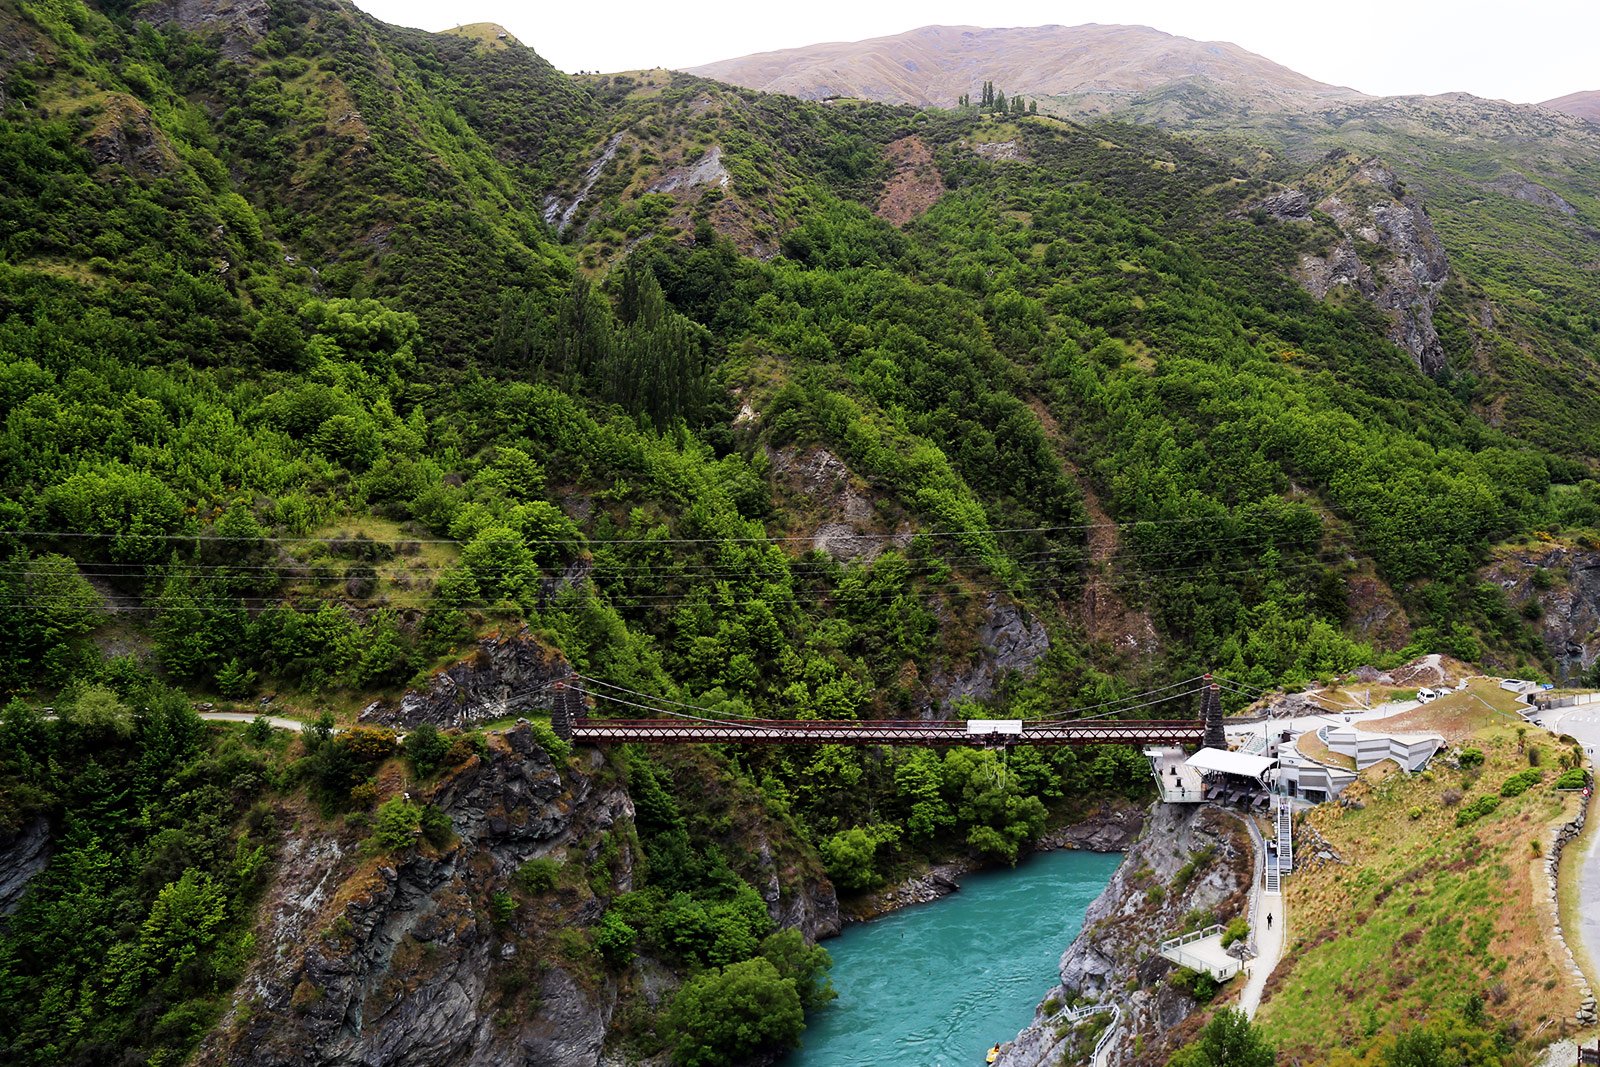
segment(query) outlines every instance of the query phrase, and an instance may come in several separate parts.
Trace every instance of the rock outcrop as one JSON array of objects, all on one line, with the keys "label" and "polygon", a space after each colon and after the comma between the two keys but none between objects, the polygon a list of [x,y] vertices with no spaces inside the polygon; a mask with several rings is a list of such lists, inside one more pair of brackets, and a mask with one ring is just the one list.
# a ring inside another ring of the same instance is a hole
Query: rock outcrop
[{"label": "rock outcrop", "polygon": [[908,527],[889,532],[879,515],[865,482],[856,477],[844,461],[822,446],[803,448],[788,446],[769,455],[776,491],[790,500],[796,513],[816,518],[810,534],[812,550],[825,552],[837,560],[872,562],[888,548],[903,548],[910,544],[912,533]]},{"label": "rock outcrop", "polygon": [[[402,1067],[524,1063],[590,1067],[598,1063],[617,997],[615,984],[552,952],[553,937],[562,926],[592,920],[593,897],[581,890],[560,892],[508,919],[494,916],[489,905],[526,860],[547,855],[592,866],[608,831],[632,823],[633,805],[597,757],[586,772],[557,766],[526,727],[495,737],[489,753],[442,782],[431,801],[449,815],[457,840],[445,849],[420,848],[397,862],[368,858],[337,833],[292,835],[256,934],[261,950],[222,1024],[202,1045],[197,1063],[259,1066],[381,1064]],[[634,860],[627,833],[619,833],[611,872],[617,892],[630,885]]]},{"label": "rock outcrop", "polygon": [[1248,835],[1233,817],[1210,807],[1156,804],[1152,806],[1143,831],[1101,895],[1089,906],[1081,932],[1061,957],[1061,985],[1048,993],[1034,1022],[1001,1050],[1000,1067],[1044,1067],[1058,1063],[1072,1029],[1060,1023],[1066,1006],[1079,1001],[1119,1005],[1123,1019],[1109,1050],[1111,1064],[1162,1064],[1189,1033],[1185,1023],[1199,1006],[1194,999],[1164,980],[1172,965],[1157,953],[1159,942],[1183,930],[1184,917],[1200,911],[1224,921],[1244,913],[1255,866]]},{"label": "rock outcrop", "polygon": [[930,688],[941,696],[942,707],[948,709],[961,699],[983,700],[993,695],[1001,678],[1010,671],[1030,675],[1050,649],[1050,639],[1042,623],[1002,595],[991,592],[985,597],[982,620],[977,634],[977,651],[969,660],[949,668],[935,671],[930,681]]},{"label": "rock outcrop", "polygon": [[1505,558],[1487,568],[1484,576],[1504,589],[1511,604],[1537,616],[1540,634],[1560,682],[1578,682],[1600,659],[1600,552],[1553,544]]},{"label": "rock outcrop", "polygon": [[[304,814],[286,809],[279,816],[287,831],[255,932],[258,951],[221,1023],[204,1041],[195,1062],[206,1067],[481,1067],[509,1064],[591,1067],[620,1062],[612,1034],[620,1006],[633,1001],[658,1005],[681,978],[659,961],[642,955],[620,971],[601,965],[573,931],[597,922],[611,897],[634,889],[638,863],[633,804],[623,783],[623,768],[591,749],[558,764],[526,725],[489,736],[489,747],[417,797],[448,814],[454,836],[442,846],[420,845],[395,856],[370,856],[347,827],[308,828]],[[738,811],[733,823],[744,852],[728,851],[766,899],[776,921],[816,937],[838,932],[837,900],[820,868],[795,862],[795,844],[734,794],[709,789]],[[548,890],[517,889],[517,873],[532,859],[553,859],[562,873]]]},{"label": "rock outcrop", "polygon": [[268,32],[271,14],[270,0],[158,0],[139,9],[138,17],[159,26],[174,25],[190,33],[205,36],[229,59],[241,61],[250,56],[253,48]]},{"label": "rock outcrop", "polygon": [[1411,193],[1384,162],[1335,151],[1305,178],[1306,189],[1291,189],[1276,194],[1258,205],[1266,214],[1281,221],[1311,221],[1314,212],[1334,223],[1340,238],[1322,255],[1303,253],[1300,262],[1301,284],[1319,300],[1341,286],[1353,289],[1382,309],[1390,320],[1389,339],[1408,351],[1424,374],[1435,375],[1445,368],[1446,356],[1433,321],[1439,290],[1449,277],[1449,260],[1420,199]]},{"label": "rock outcrop", "polygon": [[409,691],[396,702],[377,701],[361,710],[360,721],[400,727],[413,727],[427,721],[441,727],[460,727],[553,706],[556,683],[571,671],[565,660],[524,631],[509,636],[497,634],[480,639],[476,652],[435,674],[425,692]]},{"label": "rock outcrop", "polygon": [[14,837],[0,845],[0,918],[10,915],[20,904],[28,884],[48,863],[52,851],[49,823],[42,815],[27,822]]}]

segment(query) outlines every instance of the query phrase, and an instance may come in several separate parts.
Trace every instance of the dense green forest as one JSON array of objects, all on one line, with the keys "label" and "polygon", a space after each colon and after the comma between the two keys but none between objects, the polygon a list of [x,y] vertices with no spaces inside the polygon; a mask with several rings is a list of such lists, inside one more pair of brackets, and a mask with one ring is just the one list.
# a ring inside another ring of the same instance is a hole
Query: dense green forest
[{"label": "dense green forest", "polygon": [[[392,736],[207,729],[189,706],[276,694],[294,711],[352,710],[426,681],[485,634],[526,632],[587,677],[717,714],[836,719],[946,714],[948,678],[987,653],[979,634],[999,606],[1018,605],[1048,633],[1048,651],[961,709],[968,715],[1053,716],[1213,668],[1248,686],[1292,685],[1429,650],[1540,673],[1542,644],[1479,568],[1493,544],[1530,531],[1579,535],[1600,520],[1588,443],[1496,427],[1473,396],[1465,329],[1444,332],[1453,373],[1432,380],[1385,337],[1380,313],[1362,300],[1315,301],[1292,278],[1296,259],[1328,236],[1250,210],[1274,185],[1199,145],[1147,128],[1078,125],[1023,112],[984,85],[982,107],[951,112],[804,103],[676,76],[568,80],[526,48],[383,27],[336,0],[279,0],[203,27],[137,4],[0,1],[0,691],[0,832],[45,815],[60,847],[0,940],[0,1035],[18,1063],[177,1063],[213,1022],[250,952],[250,918],[279,838],[268,800],[293,795],[398,844],[430,831],[427,808],[393,807],[374,785],[383,761],[403,759],[426,780],[472,754],[470,734],[396,746]],[[1082,798],[1144,789],[1145,763],[1131,750],[886,752],[825,747],[710,753],[715,776],[794,829],[842,890],[865,890],[926,857],[969,851],[1009,862]],[[652,1038],[687,1062],[720,1062],[685,1043],[739,986],[784,998],[784,1019],[826,998],[816,959],[779,936],[689,798],[689,780],[642,751],[625,758],[650,876],[609,900],[585,937],[613,968],[643,949],[699,974]],[[857,522],[875,550],[839,558],[811,544],[821,505],[795,494],[784,470],[820,447],[843,463],[870,516]],[[915,135],[942,175],[939,202],[903,228],[873,214],[892,171],[884,146]],[[1156,651],[1130,652],[1081,610],[1090,583],[1110,589],[1160,635]],[[1358,584],[1405,611],[1401,632],[1364,633],[1351,613]],[[1576,293],[1548,318],[1563,353],[1587,345],[1593,321]],[[1462,255],[1490,283],[1492,249]]]}]

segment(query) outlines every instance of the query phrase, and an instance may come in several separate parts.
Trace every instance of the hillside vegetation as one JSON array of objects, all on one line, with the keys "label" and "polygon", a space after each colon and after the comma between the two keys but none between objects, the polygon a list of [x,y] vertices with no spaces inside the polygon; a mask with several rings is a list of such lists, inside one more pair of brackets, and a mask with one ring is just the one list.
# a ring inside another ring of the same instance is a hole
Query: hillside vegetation
[{"label": "hillside vegetation", "polygon": [[[600,680],[599,706],[793,718],[1062,715],[1082,707],[1131,711],[1131,694],[1212,668],[1247,686],[1291,684],[1428,649],[1541,673],[1545,645],[1478,569],[1496,543],[1531,530],[1582,538],[1600,522],[1587,380],[1573,374],[1563,401],[1581,432],[1544,431],[1532,390],[1490,398],[1480,343],[1513,347],[1540,375],[1576,365],[1592,332],[1586,287],[1540,273],[1541,296],[1511,299],[1524,258],[1557,272],[1574,224],[1526,229],[1529,247],[1467,247],[1467,215],[1439,225],[1440,240],[1473,271],[1438,313],[1447,373],[1428,375],[1391,338],[1401,312],[1351,294],[1312,297],[1296,272],[1349,236],[1326,214],[1287,220],[1261,208],[1285,173],[1152,128],[1025,115],[810,103],[658,71],[571,80],[499,33],[426,34],[381,25],[340,0],[181,5],[0,0],[0,690],[0,816],[6,836],[44,825],[56,851],[36,894],[0,934],[0,1004],[0,1039],[23,1063],[180,1061],[215,1021],[253,951],[247,937],[264,882],[292,876],[298,812],[346,845],[383,830],[408,873],[490,845],[464,836],[482,813],[455,809],[457,840],[401,792],[504,750],[455,730],[402,757],[383,728],[327,731],[489,662],[491,644]],[[599,778],[631,795],[635,815],[562,845],[572,980],[591,994],[692,977],[700,1015],[655,1000],[614,1029],[648,1053],[674,1046],[733,984],[801,989],[788,946],[762,948],[782,902],[762,899],[775,839],[790,869],[856,891],[937,856],[1011,863],[1081,796],[1146,789],[1147,765],[1135,751],[710,750],[684,762],[639,752],[589,766],[540,732],[556,793]],[[551,936],[500,859],[448,912],[486,939],[518,915],[529,947]],[[264,698],[322,724],[291,746],[202,732],[188,703],[260,709]],[[873,211],[909,159],[928,208],[895,226]],[[550,707],[548,685],[500,697],[511,717]],[[630,891],[623,856],[644,858]]]},{"label": "hillside vegetation", "polygon": [[1556,918],[1544,865],[1553,830],[1573,819],[1583,801],[1576,790],[1555,788],[1564,772],[1582,762],[1581,749],[1517,726],[1459,694],[1456,710],[1430,708],[1430,722],[1396,722],[1396,728],[1442,727],[1452,742],[1447,754],[1419,776],[1366,772],[1340,803],[1311,811],[1296,846],[1308,863],[1287,885],[1291,935],[1284,959],[1270,981],[1257,1019],[1287,1055],[1338,1064],[1395,1063],[1394,1034],[1432,1031],[1435,1041],[1479,1063],[1503,1055],[1574,1014],[1581,1000],[1570,967],[1550,932]]}]

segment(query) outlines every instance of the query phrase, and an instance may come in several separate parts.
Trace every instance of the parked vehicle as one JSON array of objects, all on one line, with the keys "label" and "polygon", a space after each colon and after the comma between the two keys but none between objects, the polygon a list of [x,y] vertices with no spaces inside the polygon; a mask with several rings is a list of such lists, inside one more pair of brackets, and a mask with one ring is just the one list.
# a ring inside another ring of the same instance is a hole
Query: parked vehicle
[{"label": "parked vehicle", "polygon": [[1434,700],[1440,695],[1433,688],[1423,687],[1418,690],[1417,697],[1421,702],[1426,703]]}]

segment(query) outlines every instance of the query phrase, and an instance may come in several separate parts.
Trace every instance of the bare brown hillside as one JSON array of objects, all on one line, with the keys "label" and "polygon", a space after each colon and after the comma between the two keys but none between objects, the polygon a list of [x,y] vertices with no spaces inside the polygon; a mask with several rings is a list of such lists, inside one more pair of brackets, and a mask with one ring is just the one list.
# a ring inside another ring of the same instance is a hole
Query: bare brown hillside
[{"label": "bare brown hillside", "polygon": [[1600,90],[1577,92],[1543,102],[1539,106],[1593,122],[1600,122]]},{"label": "bare brown hillside", "polygon": [[757,89],[812,99],[852,97],[918,105],[953,106],[963,93],[977,94],[984,80],[993,80],[1002,91],[1033,96],[1090,93],[1114,95],[1145,91],[1177,81],[1200,79],[1227,85],[1233,93],[1260,103],[1280,106],[1359,96],[1355,91],[1320,83],[1230,43],[1196,41],[1141,26],[1089,24],[991,29],[968,26],[927,26],[896,35],[853,42],[825,43],[720,61],[689,69],[692,73]]}]

